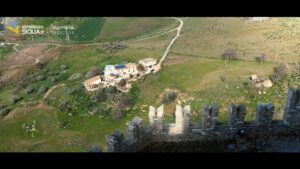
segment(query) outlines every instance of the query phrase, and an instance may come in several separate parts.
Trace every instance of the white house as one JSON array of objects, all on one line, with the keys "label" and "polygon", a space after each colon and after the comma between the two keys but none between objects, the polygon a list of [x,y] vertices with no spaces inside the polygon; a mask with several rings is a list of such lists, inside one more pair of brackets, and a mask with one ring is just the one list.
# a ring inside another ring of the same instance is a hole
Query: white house
[{"label": "white house", "polygon": [[151,58],[147,58],[140,60],[139,63],[140,64],[144,66],[145,67],[151,67],[157,63],[157,59]]}]

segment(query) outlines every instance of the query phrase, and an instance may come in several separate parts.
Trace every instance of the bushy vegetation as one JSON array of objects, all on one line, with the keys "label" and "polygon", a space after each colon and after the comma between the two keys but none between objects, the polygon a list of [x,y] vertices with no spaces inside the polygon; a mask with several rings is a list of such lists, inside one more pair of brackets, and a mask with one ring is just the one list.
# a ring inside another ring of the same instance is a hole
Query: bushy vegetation
[{"label": "bushy vegetation", "polygon": [[6,108],[2,110],[1,111],[1,116],[5,117],[7,114],[8,116],[8,114],[10,111],[10,109]]},{"label": "bushy vegetation", "polygon": [[280,63],[279,65],[274,68],[274,73],[271,77],[271,78],[273,82],[273,83],[277,83],[281,81],[282,77],[287,73],[287,68],[285,64],[284,63]]},{"label": "bushy vegetation", "polygon": [[13,104],[17,102],[22,99],[21,97],[17,95],[13,95],[12,97],[11,95],[10,102]]},{"label": "bushy vegetation", "polygon": [[266,61],[266,54],[264,53],[263,52],[260,56],[255,58],[256,60],[257,61],[261,63]]},{"label": "bushy vegetation", "polygon": [[144,71],[145,71],[145,67],[141,64],[138,64],[137,69],[137,70],[141,72]]},{"label": "bushy vegetation", "polygon": [[48,88],[46,87],[41,87],[38,92],[38,94],[45,94],[48,90]]},{"label": "bushy vegetation", "polygon": [[166,92],[163,96],[162,101],[163,104],[167,104],[175,100],[176,96],[176,93],[172,91],[170,91]]},{"label": "bushy vegetation", "polygon": [[119,84],[118,82],[119,87],[124,87],[126,85],[126,81],[127,80],[123,79],[121,80],[120,80]]},{"label": "bushy vegetation", "polygon": [[86,76],[90,78],[91,78],[98,75],[103,75],[103,69],[102,69],[98,67],[93,67],[87,72]]},{"label": "bushy vegetation", "polygon": [[104,52],[109,53],[114,53],[118,51],[126,48],[126,47],[123,43],[117,42],[115,43],[111,42],[109,43],[104,43],[100,46],[102,46],[102,50],[104,50]]},{"label": "bushy vegetation", "polygon": [[229,48],[226,50],[225,51],[221,56],[222,59],[227,60],[238,60],[239,58],[235,50],[236,49],[230,48]]}]

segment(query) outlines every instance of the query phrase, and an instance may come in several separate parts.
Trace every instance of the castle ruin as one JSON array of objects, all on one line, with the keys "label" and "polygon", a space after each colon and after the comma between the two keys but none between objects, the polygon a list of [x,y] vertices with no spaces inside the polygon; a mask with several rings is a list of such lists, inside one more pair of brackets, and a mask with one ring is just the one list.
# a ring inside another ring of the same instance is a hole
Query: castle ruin
[{"label": "castle ruin", "polygon": [[164,124],[163,121],[164,116],[163,105],[156,109],[150,105],[149,112],[149,118],[150,126],[143,127],[143,120],[137,116],[133,120],[126,123],[126,130],[127,138],[125,139],[123,132],[119,130],[115,130],[113,134],[106,135],[107,152],[127,152],[160,151],[171,151],[176,146],[182,147],[177,150],[180,151],[219,151],[214,149],[223,144],[239,145],[238,151],[258,151],[259,147],[267,146],[269,138],[283,138],[293,136],[300,137],[300,89],[295,91],[289,87],[282,120],[272,120],[275,109],[275,105],[271,102],[264,104],[258,101],[256,112],[256,119],[252,121],[245,121],[246,107],[244,103],[237,105],[231,102],[229,112],[229,122],[217,122],[218,108],[217,104],[209,106],[207,104],[203,106],[201,123],[189,123],[191,110],[189,105],[183,108],[179,105],[176,106],[175,117],[176,115],[176,123]]}]

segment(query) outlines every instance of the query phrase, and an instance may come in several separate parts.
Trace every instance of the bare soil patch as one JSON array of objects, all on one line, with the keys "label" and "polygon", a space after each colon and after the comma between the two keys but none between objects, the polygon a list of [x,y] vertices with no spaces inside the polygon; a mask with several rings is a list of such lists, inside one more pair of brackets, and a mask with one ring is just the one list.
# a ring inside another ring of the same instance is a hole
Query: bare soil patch
[{"label": "bare soil patch", "polygon": [[48,46],[46,45],[41,45],[37,46],[31,46],[27,48],[19,50],[19,53],[16,52],[6,57],[6,61],[0,66],[7,67],[16,66],[28,64],[35,63],[35,59],[34,61],[33,58],[37,58],[41,57],[41,54],[43,50]]},{"label": "bare soil patch", "polygon": [[19,112],[23,112],[28,110],[37,109],[52,109],[53,107],[46,105],[41,103],[34,107],[26,107],[16,108],[11,111],[8,115],[3,118],[3,120],[6,120],[11,119]]},{"label": "bare soil patch", "polygon": [[183,63],[194,59],[193,57],[183,56],[171,54],[169,55],[168,55],[164,63],[165,67],[166,66],[177,64]]}]

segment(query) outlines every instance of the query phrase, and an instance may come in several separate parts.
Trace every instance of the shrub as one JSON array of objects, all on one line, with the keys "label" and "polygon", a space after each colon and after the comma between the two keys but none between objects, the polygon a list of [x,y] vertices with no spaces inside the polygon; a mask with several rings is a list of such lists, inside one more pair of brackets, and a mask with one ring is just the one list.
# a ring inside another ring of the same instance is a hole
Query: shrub
[{"label": "shrub", "polygon": [[18,90],[16,89],[12,91],[11,94],[16,95],[18,92]]},{"label": "shrub", "polygon": [[93,115],[98,114],[100,114],[107,115],[109,110],[108,109],[105,105],[100,105],[100,106],[94,109],[93,109],[92,113]]},{"label": "shrub", "polygon": [[261,63],[266,61],[265,53],[262,53],[260,56],[255,58],[257,60],[255,61],[261,62]]},{"label": "shrub", "polygon": [[222,59],[229,60],[238,60],[239,59],[237,54],[235,50],[232,48],[228,48],[221,56]]},{"label": "shrub", "polygon": [[73,95],[81,92],[85,92],[85,88],[82,87],[84,86],[79,86],[71,90],[70,94]]},{"label": "shrub", "polygon": [[41,62],[37,63],[37,65],[39,69],[43,69],[46,65],[46,63],[44,62]]},{"label": "shrub", "polygon": [[118,92],[116,91],[118,91],[116,86],[109,86],[106,91],[107,91],[108,94],[114,94]]},{"label": "shrub", "polygon": [[60,68],[62,70],[66,70],[67,68],[67,66],[65,65],[61,65]]},{"label": "shrub", "polygon": [[95,145],[93,145],[90,150],[90,152],[102,152],[101,148]]},{"label": "shrub", "polygon": [[20,82],[18,85],[19,90],[20,89],[23,89],[28,85],[24,82]]},{"label": "shrub", "polygon": [[25,107],[30,107],[35,106],[39,104],[39,102],[31,102],[29,103],[25,103]]},{"label": "shrub", "polygon": [[117,104],[112,111],[112,120],[116,120],[120,118],[125,116],[125,114],[122,110],[119,104]]},{"label": "shrub", "polygon": [[165,104],[169,103],[175,100],[176,96],[176,93],[171,91],[166,92],[163,96],[162,103]]},{"label": "shrub", "polygon": [[19,101],[20,99],[21,101],[21,97],[16,95],[12,96],[11,95],[10,102],[13,104]]},{"label": "shrub", "polygon": [[124,95],[121,100],[121,103],[125,105],[127,107],[128,107],[132,108],[135,104],[135,100],[131,97],[128,95]]},{"label": "shrub", "polygon": [[221,75],[220,78],[222,82],[225,82],[227,79],[226,75]]},{"label": "shrub", "polygon": [[6,108],[7,109],[3,109],[1,112],[1,116],[5,117],[10,111],[10,109]]},{"label": "shrub", "polygon": [[58,79],[54,77],[53,76],[51,80],[52,82],[53,83],[54,83],[58,82]]},{"label": "shrub", "polygon": [[39,81],[41,81],[45,79],[41,74],[40,76],[38,76],[34,79],[38,82]]},{"label": "shrub", "polygon": [[61,127],[64,128],[67,126],[68,122],[69,121],[64,121],[61,123]]},{"label": "shrub", "polygon": [[87,73],[86,76],[90,78],[98,75],[103,75],[103,70],[102,69],[97,67],[95,67],[91,68]]},{"label": "shrub", "polygon": [[59,108],[61,111],[62,111],[66,109],[67,107],[67,102],[63,101],[61,103],[60,101]]},{"label": "shrub", "polygon": [[138,64],[137,69],[139,71],[145,71],[145,67],[141,64]]},{"label": "shrub", "polygon": [[94,100],[97,102],[103,102],[107,100],[107,96],[106,93],[105,88],[101,88],[97,90],[94,94]]},{"label": "shrub", "polygon": [[119,87],[122,87],[126,85],[126,80],[123,79],[121,80],[120,81],[118,84]]},{"label": "shrub", "polygon": [[45,94],[48,90],[49,89],[45,87],[41,87],[38,92],[38,94]]},{"label": "shrub", "polygon": [[48,74],[49,76],[53,76],[54,74],[54,72],[53,71],[49,71]]},{"label": "shrub", "polygon": [[29,94],[33,92],[33,89],[30,87],[26,88],[28,89],[24,89],[24,94],[28,95]]},{"label": "shrub", "polygon": [[275,67],[274,69],[275,73],[271,76],[271,81],[272,79],[273,83],[277,83],[281,81],[282,77],[287,73],[287,68],[285,64],[283,63],[281,63],[281,64]]},{"label": "shrub", "polygon": [[5,106],[2,104],[0,104],[0,110],[4,108]]}]

